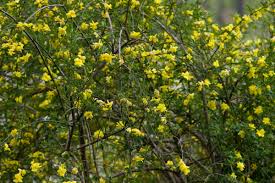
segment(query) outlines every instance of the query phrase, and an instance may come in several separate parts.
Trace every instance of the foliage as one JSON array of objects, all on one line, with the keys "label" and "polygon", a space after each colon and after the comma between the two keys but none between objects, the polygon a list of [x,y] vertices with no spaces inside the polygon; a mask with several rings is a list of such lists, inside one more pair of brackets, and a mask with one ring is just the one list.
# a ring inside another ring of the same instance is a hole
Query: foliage
[{"label": "foliage", "polygon": [[[28,1],[24,0],[3,0],[0,4],[0,112],[0,179],[5,182],[111,182],[271,182],[275,171],[274,156],[274,125],[273,121],[274,91],[274,29],[272,22],[274,18],[274,1],[266,1],[243,17],[235,16],[233,23],[222,27],[214,23],[211,18],[198,2],[191,2],[175,0],[152,0],[148,1],[128,0],[111,1],[43,0]],[[257,35],[252,32],[258,30]]]}]

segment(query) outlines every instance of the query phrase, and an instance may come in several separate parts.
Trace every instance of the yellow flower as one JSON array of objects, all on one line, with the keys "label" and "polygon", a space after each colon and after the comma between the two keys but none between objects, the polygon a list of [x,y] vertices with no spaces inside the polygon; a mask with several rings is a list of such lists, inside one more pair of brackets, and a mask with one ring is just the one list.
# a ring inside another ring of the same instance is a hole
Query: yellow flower
[{"label": "yellow flower", "polygon": [[40,109],[41,108],[47,108],[51,102],[51,100],[47,100],[47,99],[43,101],[39,104]]},{"label": "yellow flower", "polygon": [[111,110],[113,105],[113,101],[109,102],[111,101],[107,101],[106,103],[103,103],[102,109],[103,111],[107,111]]},{"label": "yellow flower", "polygon": [[112,5],[107,3],[104,3],[104,8],[107,10],[112,9]]},{"label": "yellow flower", "polygon": [[254,108],[254,113],[258,115],[262,113],[263,111],[262,106],[257,106],[259,107]]},{"label": "yellow flower", "polygon": [[18,170],[20,171],[16,174],[15,175],[13,181],[15,183],[22,183],[23,181],[23,177],[26,173],[26,171],[21,169]]},{"label": "yellow flower", "polygon": [[82,31],[83,30],[87,30],[89,28],[89,24],[88,24],[85,22],[83,22],[80,27]]},{"label": "yellow flower", "polygon": [[256,128],[254,124],[253,123],[249,123],[249,127],[252,131],[253,130]]},{"label": "yellow flower", "polygon": [[41,169],[41,164],[34,161],[32,161],[31,164],[31,170],[32,172],[36,172],[39,171],[40,167]]},{"label": "yellow flower", "polygon": [[83,96],[84,100],[90,99],[93,93],[91,89],[87,89],[83,92]]},{"label": "yellow flower", "polygon": [[19,96],[15,98],[16,103],[22,103],[23,97],[21,96]]},{"label": "yellow flower", "polygon": [[74,10],[71,10],[65,15],[69,18],[75,18],[76,16],[76,14]]},{"label": "yellow flower", "polygon": [[60,38],[65,35],[66,35],[66,31],[67,27],[65,26],[63,27],[59,27],[58,30],[58,37]]},{"label": "yellow flower", "polygon": [[72,170],[72,174],[76,175],[78,172],[78,170],[75,166]]},{"label": "yellow flower", "polygon": [[103,131],[99,130],[95,131],[93,136],[95,137],[93,138],[100,139],[98,138],[103,138],[104,136],[104,135]]},{"label": "yellow flower", "polygon": [[18,134],[18,130],[17,129],[13,129],[10,133],[11,136],[14,137]]},{"label": "yellow flower", "polygon": [[186,165],[182,159],[180,159],[179,162],[178,161],[180,171],[185,175],[188,175],[190,172],[189,166]]},{"label": "yellow flower", "polygon": [[183,77],[188,81],[191,81],[189,80],[193,79],[192,73],[191,75],[190,72],[186,71],[187,72],[184,72],[180,75]]},{"label": "yellow flower", "polygon": [[163,113],[167,111],[167,109],[165,105],[165,104],[162,103],[160,104],[156,107],[156,112],[158,112]]},{"label": "yellow flower", "polygon": [[64,177],[67,171],[66,168],[65,164],[61,164],[58,169],[57,171],[58,175]]},{"label": "yellow flower", "polygon": [[236,150],[235,155],[237,159],[242,159],[242,156],[240,152],[238,150],[237,152]]},{"label": "yellow flower", "polygon": [[21,78],[22,77],[22,73],[20,71],[17,71],[13,72],[13,75],[18,78]]},{"label": "yellow flower", "polygon": [[266,117],[264,117],[262,121],[265,125],[270,125],[271,123],[270,122],[270,118]]},{"label": "yellow flower", "polygon": [[163,133],[165,129],[165,126],[163,125],[159,125],[157,129],[160,133]]},{"label": "yellow flower", "polygon": [[245,132],[242,130],[241,129],[238,133],[238,135],[242,138],[246,137],[245,136]]},{"label": "yellow flower", "polygon": [[193,31],[191,38],[195,41],[199,39],[201,34],[199,32],[195,31]]},{"label": "yellow flower", "polygon": [[243,171],[245,167],[245,164],[242,162],[237,162],[237,168],[241,171]]},{"label": "yellow flower", "polygon": [[138,129],[136,128],[131,129],[133,128],[128,128],[125,130],[129,133],[132,133],[133,135],[143,137],[145,134]]},{"label": "yellow flower", "polygon": [[216,68],[217,68],[221,65],[219,65],[219,61],[217,60],[213,62],[213,66]]},{"label": "yellow flower", "polygon": [[185,13],[187,15],[192,16],[193,14],[193,10],[186,10]]},{"label": "yellow flower", "polygon": [[93,117],[93,113],[90,111],[86,111],[84,114],[85,119],[92,119]]},{"label": "yellow flower", "polygon": [[118,123],[117,121],[116,128],[121,129],[125,127],[124,123],[122,122],[124,121],[119,121]]},{"label": "yellow flower", "polygon": [[4,151],[11,151],[11,149],[10,149],[8,144],[6,142],[4,145]]},{"label": "yellow flower", "polygon": [[174,165],[173,162],[174,161],[169,160],[166,162],[166,166],[171,167]]},{"label": "yellow flower", "polygon": [[251,170],[256,170],[257,168],[257,164],[256,163],[252,163],[251,168],[253,169]]},{"label": "yellow flower", "polygon": [[212,110],[216,110],[216,101],[214,100],[212,100],[208,102],[208,107]]},{"label": "yellow flower", "polygon": [[257,63],[260,67],[264,67],[266,65],[265,61],[266,57],[262,56],[264,57],[260,57],[257,62]]},{"label": "yellow flower", "polygon": [[100,176],[99,183],[105,183],[107,181],[103,180],[105,179],[101,177]]},{"label": "yellow flower", "polygon": [[86,57],[84,56],[78,55],[78,58],[75,58],[74,61],[74,65],[78,67],[82,67],[84,65]]},{"label": "yellow flower", "polygon": [[110,63],[111,61],[112,63],[113,56],[112,55],[107,53],[104,53],[100,55],[99,60],[101,61],[105,61]]},{"label": "yellow flower", "polygon": [[47,73],[43,73],[42,77],[41,78],[42,80],[46,82],[51,80],[51,78],[49,74]]},{"label": "yellow flower", "polygon": [[141,37],[141,33],[140,32],[136,32],[134,31],[130,33],[130,38],[135,39],[139,39]]},{"label": "yellow flower", "polygon": [[250,85],[249,88],[249,93],[252,95],[257,95],[257,86],[255,85]]},{"label": "yellow flower", "polygon": [[230,176],[231,178],[236,179],[237,177],[235,173],[233,171]]},{"label": "yellow flower", "polygon": [[90,23],[90,27],[92,30],[96,30],[97,28],[98,22],[91,21],[93,22]]},{"label": "yellow flower", "polygon": [[216,43],[215,39],[210,39],[207,44],[207,46],[211,49],[213,49],[215,47],[215,43]]},{"label": "yellow flower", "polygon": [[257,130],[256,133],[258,137],[264,137],[265,133],[265,130],[263,129],[259,129],[261,130]]},{"label": "yellow flower", "polygon": [[249,115],[247,118],[248,121],[250,122],[254,119],[252,115]]},{"label": "yellow flower", "polygon": [[212,83],[207,79],[206,78],[203,82],[203,85],[208,86]]},{"label": "yellow flower", "polygon": [[139,156],[135,156],[133,159],[133,161],[138,162],[143,161],[145,159],[143,157]]},{"label": "yellow flower", "polygon": [[230,109],[228,108],[230,108],[228,104],[224,103],[222,103],[221,106],[222,111],[226,111]]},{"label": "yellow flower", "polygon": [[92,48],[94,49],[98,49],[102,47],[103,45],[102,41],[100,39],[99,41],[92,44]]},{"label": "yellow flower", "polygon": [[217,32],[218,30],[219,32],[219,26],[216,24],[212,24],[212,26],[213,30]]}]

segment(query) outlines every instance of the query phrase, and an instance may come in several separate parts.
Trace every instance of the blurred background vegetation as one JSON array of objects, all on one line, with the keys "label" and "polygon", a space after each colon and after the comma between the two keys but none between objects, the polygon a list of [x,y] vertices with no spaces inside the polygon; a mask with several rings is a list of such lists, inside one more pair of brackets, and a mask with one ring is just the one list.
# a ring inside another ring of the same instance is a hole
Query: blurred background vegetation
[{"label": "blurred background vegetation", "polygon": [[262,0],[203,0],[203,4],[205,9],[207,9],[212,16],[215,17],[215,21],[222,25],[225,24],[229,23],[233,21],[233,16],[236,14],[245,15],[243,14],[248,14],[250,9],[252,9],[257,6],[264,1]]}]

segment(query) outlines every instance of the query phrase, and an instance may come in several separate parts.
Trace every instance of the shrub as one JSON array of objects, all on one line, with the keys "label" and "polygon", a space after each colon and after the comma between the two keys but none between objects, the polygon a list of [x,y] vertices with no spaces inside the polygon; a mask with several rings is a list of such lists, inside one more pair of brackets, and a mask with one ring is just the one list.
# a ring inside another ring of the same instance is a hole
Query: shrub
[{"label": "shrub", "polygon": [[274,101],[273,95],[274,69],[274,27],[272,23],[274,12],[274,1],[266,1],[242,17],[235,15],[233,23],[223,26],[214,23],[210,15],[196,2],[156,0],[152,1],[125,0],[113,1],[80,1],[70,0],[64,1],[44,0],[26,1],[14,0],[10,1],[4,0],[0,5],[0,33],[1,37],[0,58],[0,126],[0,179],[6,182],[123,182],[271,182],[274,174],[274,126],[272,116]]}]

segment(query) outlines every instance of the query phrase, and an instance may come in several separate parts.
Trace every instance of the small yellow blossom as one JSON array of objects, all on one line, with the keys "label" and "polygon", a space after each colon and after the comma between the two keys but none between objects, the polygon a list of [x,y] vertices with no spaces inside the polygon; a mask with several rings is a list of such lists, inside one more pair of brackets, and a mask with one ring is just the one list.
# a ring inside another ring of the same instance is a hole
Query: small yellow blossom
[{"label": "small yellow blossom", "polygon": [[140,156],[138,156],[138,155],[134,157],[133,160],[135,162],[139,162],[144,160],[144,158]]},{"label": "small yellow blossom", "polygon": [[101,61],[105,61],[110,63],[111,61],[112,63],[113,55],[108,53],[104,53],[100,55],[99,60]]},{"label": "small yellow blossom", "polygon": [[235,155],[237,159],[242,159],[242,156],[240,152],[238,150],[237,152],[236,150]]},{"label": "small yellow blossom", "polygon": [[85,22],[84,22],[80,25],[80,29],[83,30],[87,30],[89,28],[89,24],[88,24]]},{"label": "small yellow blossom", "polygon": [[251,168],[253,169],[251,170],[256,170],[257,168],[257,164],[256,163],[252,163]]},{"label": "small yellow blossom", "polygon": [[141,37],[141,33],[140,32],[136,32],[134,31],[130,33],[130,38],[135,39],[139,39]]},{"label": "small yellow blossom", "polygon": [[246,137],[245,136],[245,132],[242,130],[241,129],[238,133],[238,135],[242,138]]},{"label": "small yellow blossom", "polygon": [[59,176],[64,177],[67,171],[66,169],[66,165],[65,164],[61,164],[58,169],[57,172]]},{"label": "small yellow blossom", "polygon": [[104,136],[104,134],[102,130],[98,130],[96,131],[95,131],[93,136],[95,137],[93,138],[100,139],[98,138],[103,138]]},{"label": "small yellow blossom", "polygon": [[82,93],[83,95],[84,100],[90,99],[93,93],[91,89],[84,89],[86,90]]},{"label": "small yellow blossom", "polygon": [[96,22],[92,21],[89,25],[91,26],[89,27],[93,30],[96,30],[97,28],[98,22]]},{"label": "small yellow blossom", "polygon": [[59,27],[58,30],[58,37],[60,38],[65,35],[66,35],[66,31],[67,27],[65,26],[63,27]]},{"label": "small yellow blossom", "polygon": [[254,108],[254,113],[258,115],[262,113],[263,111],[263,110],[262,106],[257,106],[259,107]]},{"label": "small yellow blossom", "polygon": [[255,124],[251,123],[248,124],[250,129],[252,130],[256,129]]},{"label": "small yellow blossom", "polygon": [[217,68],[221,65],[219,65],[219,61],[217,60],[213,62],[213,66],[216,68]]},{"label": "small yellow blossom", "polygon": [[216,101],[214,100],[212,100],[208,102],[208,107],[212,110],[216,110]]},{"label": "small yellow blossom", "polygon": [[75,166],[72,170],[72,174],[76,175],[77,173],[78,175],[78,170]]},{"label": "small yellow blossom", "polygon": [[226,111],[230,109],[229,105],[223,102],[221,105],[221,107],[222,111]]},{"label": "small yellow blossom", "polygon": [[233,171],[230,175],[231,178],[236,179],[237,177],[235,173]]},{"label": "small yellow blossom", "polygon": [[43,73],[42,77],[41,78],[42,80],[46,82],[51,80],[51,78],[49,74],[47,73]]},{"label": "small yellow blossom", "polygon": [[125,123],[124,125],[123,121],[119,121],[118,123],[117,121],[116,128],[121,129],[125,127]]},{"label": "small yellow blossom", "polygon": [[85,119],[92,119],[93,117],[93,113],[90,111],[86,111],[84,114]]},{"label": "small yellow blossom", "polygon": [[190,172],[189,166],[186,165],[182,159],[180,159],[178,163],[180,171],[185,175],[188,175]]},{"label": "small yellow blossom", "polygon": [[41,167],[42,167],[40,163],[33,161],[31,163],[31,171],[34,172],[38,172]]},{"label": "small yellow blossom", "polygon": [[11,136],[14,137],[18,134],[18,130],[17,129],[13,129],[10,133]]},{"label": "small yellow blossom", "polygon": [[136,128],[131,129],[133,128],[127,128],[126,130],[127,132],[132,134],[136,136],[143,137],[145,134],[138,129]]},{"label": "small yellow blossom", "polygon": [[255,85],[250,85],[249,88],[249,94],[252,95],[257,95],[257,86]]},{"label": "small yellow blossom", "polygon": [[158,112],[163,113],[167,111],[167,109],[165,105],[165,104],[162,103],[160,104],[156,107],[156,112]]},{"label": "small yellow blossom", "polygon": [[11,151],[11,150],[8,144],[6,142],[4,145],[4,151]]},{"label": "small yellow blossom", "polygon": [[79,55],[77,59],[76,57],[74,60],[74,65],[78,67],[82,67],[84,65],[86,57],[84,56]]},{"label": "small yellow blossom", "polygon": [[22,77],[22,73],[20,71],[17,71],[13,72],[13,75],[18,78],[21,78]]},{"label": "small yellow blossom", "polygon": [[22,183],[23,181],[23,177],[26,173],[26,170],[19,169],[19,172],[16,174],[15,175],[13,181],[15,183]]},{"label": "small yellow blossom", "polygon": [[16,103],[22,103],[23,97],[21,96],[19,96],[15,98]]},{"label": "small yellow blossom", "polygon": [[265,125],[270,125],[271,123],[270,122],[270,118],[266,117],[264,117],[262,121]]},{"label": "small yellow blossom", "polygon": [[237,162],[237,168],[241,171],[243,171],[245,167],[245,164],[242,162]]},{"label": "small yellow blossom", "polygon": [[185,72],[184,72],[180,75],[183,77],[188,81],[192,80],[193,78],[192,74],[189,74],[191,73],[187,71]]},{"label": "small yellow blossom", "polygon": [[169,160],[166,162],[166,166],[171,167],[174,165],[173,161]]},{"label": "small yellow blossom", "polygon": [[65,15],[69,18],[75,18],[76,16],[76,14],[74,10],[71,10]]},{"label": "small yellow blossom", "polygon": [[261,130],[257,130],[256,133],[258,137],[264,137],[265,133],[265,130],[263,129],[259,129]]}]

